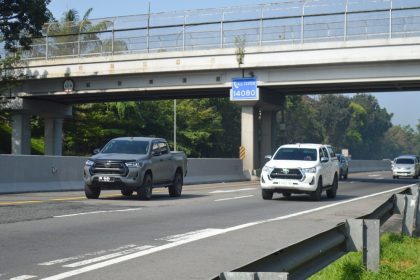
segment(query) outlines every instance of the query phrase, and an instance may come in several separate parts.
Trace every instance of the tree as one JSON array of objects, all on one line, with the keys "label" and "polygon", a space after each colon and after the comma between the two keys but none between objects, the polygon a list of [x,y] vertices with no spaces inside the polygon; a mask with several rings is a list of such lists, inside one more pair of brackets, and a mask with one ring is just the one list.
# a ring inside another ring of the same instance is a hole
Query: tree
[{"label": "tree", "polygon": [[380,107],[378,101],[374,96],[365,94],[359,94],[352,97],[352,102],[361,106],[365,112],[363,123],[358,129],[359,134],[360,133],[362,142],[353,154],[356,158],[369,159],[377,159],[381,157],[382,153],[382,148],[380,144],[384,135],[392,125],[391,121],[392,115],[387,112],[386,109]]},{"label": "tree", "polygon": [[286,133],[285,142],[288,143],[315,143],[323,141],[323,128],[319,117],[319,113],[316,109],[316,101],[308,97],[296,96],[288,96],[286,99],[285,121],[286,127],[285,135]]},{"label": "tree", "polygon": [[4,41],[4,48],[11,51],[17,51],[18,47],[21,46],[28,49],[32,41],[32,37],[39,36],[41,35],[42,26],[52,18],[52,15],[47,7],[51,0],[0,0],[0,29],[2,41]]},{"label": "tree", "polygon": [[324,142],[330,144],[339,149],[346,148],[344,136],[350,124],[352,114],[351,113],[350,101],[348,97],[341,95],[322,95],[318,103],[318,108],[320,117],[320,121],[324,129]]}]

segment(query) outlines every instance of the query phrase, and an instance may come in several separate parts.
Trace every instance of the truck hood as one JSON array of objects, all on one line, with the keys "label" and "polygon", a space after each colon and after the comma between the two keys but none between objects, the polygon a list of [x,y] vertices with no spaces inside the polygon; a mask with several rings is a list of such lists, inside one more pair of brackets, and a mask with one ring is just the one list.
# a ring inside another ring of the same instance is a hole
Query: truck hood
[{"label": "truck hood", "polygon": [[277,168],[310,168],[314,167],[318,165],[318,162],[316,161],[304,161],[284,160],[270,160],[270,161],[266,163],[266,166]]},{"label": "truck hood", "polygon": [[112,160],[131,161],[138,161],[147,159],[149,157],[146,155],[138,155],[128,154],[114,153],[104,154],[100,153],[91,157],[92,160]]}]

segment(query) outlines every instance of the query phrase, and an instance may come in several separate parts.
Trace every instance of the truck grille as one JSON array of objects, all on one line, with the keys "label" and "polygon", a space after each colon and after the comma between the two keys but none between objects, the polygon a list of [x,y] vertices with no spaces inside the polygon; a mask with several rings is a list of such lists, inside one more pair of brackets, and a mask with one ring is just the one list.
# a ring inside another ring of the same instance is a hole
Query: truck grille
[{"label": "truck grille", "polygon": [[122,161],[112,161],[108,160],[106,161],[96,161],[94,165],[91,167],[90,171],[92,175],[99,174],[115,175],[126,176],[128,172],[128,169]]},{"label": "truck grille", "polygon": [[300,180],[303,178],[303,174],[301,173],[300,169],[296,169],[280,168],[276,168],[271,172],[270,177],[273,179],[289,179]]}]

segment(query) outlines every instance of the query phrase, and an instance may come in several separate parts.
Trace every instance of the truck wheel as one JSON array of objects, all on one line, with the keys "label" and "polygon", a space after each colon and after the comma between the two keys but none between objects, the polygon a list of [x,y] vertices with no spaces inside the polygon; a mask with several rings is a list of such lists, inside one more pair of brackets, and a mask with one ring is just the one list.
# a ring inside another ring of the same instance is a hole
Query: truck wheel
[{"label": "truck wheel", "polygon": [[336,196],[337,191],[338,187],[338,180],[336,175],[334,178],[334,179],[333,183],[330,190],[329,188],[327,191],[327,197],[330,198],[335,198]]},{"label": "truck wheel", "polygon": [[133,190],[121,190],[121,194],[125,196],[131,196],[133,194]]},{"label": "truck wheel", "polygon": [[281,194],[285,197],[291,197],[291,193],[289,192],[284,192]]},{"label": "truck wheel", "polygon": [[152,177],[149,173],[145,175],[142,186],[138,189],[137,194],[138,192],[138,197],[142,200],[150,200],[152,196],[152,190],[153,182]]},{"label": "truck wheel", "polygon": [[322,178],[319,178],[317,187],[315,191],[311,193],[311,199],[314,201],[319,201],[321,199],[322,191]]},{"label": "truck wheel", "polygon": [[86,198],[91,199],[98,199],[100,194],[101,190],[100,188],[96,188],[85,184],[84,188],[85,192],[85,194]]},{"label": "truck wheel", "polygon": [[182,192],[183,182],[183,177],[181,172],[179,171],[178,170],[175,174],[173,182],[173,184],[169,186],[169,193],[170,197],[180,197]]},{"label": "truck wheel", "polygon": [[273,192],[269,190],[262,189],[261,191],[262,195],[262,198],[265,200],[271,200],[273,196]]}]

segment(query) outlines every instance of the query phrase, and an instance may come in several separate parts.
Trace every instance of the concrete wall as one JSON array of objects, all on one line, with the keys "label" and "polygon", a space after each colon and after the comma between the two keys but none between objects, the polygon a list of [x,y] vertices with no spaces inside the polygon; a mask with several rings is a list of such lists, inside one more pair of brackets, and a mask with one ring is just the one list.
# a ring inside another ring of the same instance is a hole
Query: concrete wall
[{"label": "concrete wall", "polygon": [[352,173],[359,172],[380,171],[390,171],[391,169],[391,162],[388,160],[350,160],[349,163],[349,172]]},{"label": "concrete wall", "polygon": [[[18,155],[0,155],[0,193],[9,193],[39,191],[83,190],[83,167],[87,157],[81,157],[40,156]],[[185,184],[209,183],[217,182],[238,181],[245,180],[242,170],[242,161],[238,159],[188,159],[188,173],[185,179]]]},{"label": "concrete wall", "polygon": [[[41,191],[83,190],[83,166],[87,158],[83,157],[38,156],[22,155],[0,155],[0,193],[9,193]],[[218,182],[239,181],[246,180],[243,174],[243,168],[242,161],[238,159],[200,159],[192,158],[188,160],[188,173],[185,179],[185,184],[211,183]],[[389,161],[374,161],[352,160],[349,164],[349,172],[356,172],[390,170],[391,166]]]}]

